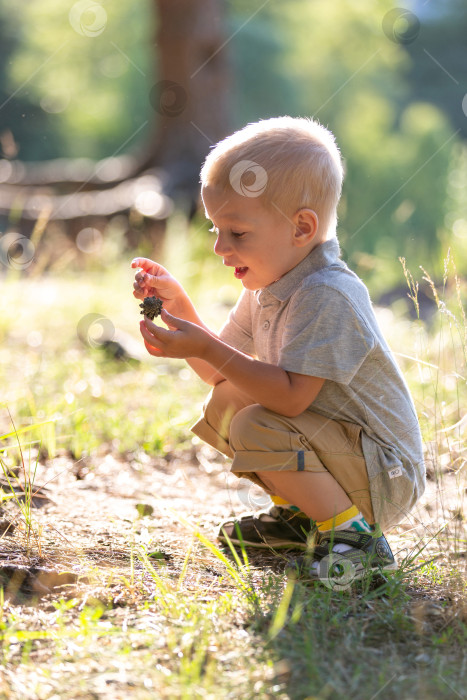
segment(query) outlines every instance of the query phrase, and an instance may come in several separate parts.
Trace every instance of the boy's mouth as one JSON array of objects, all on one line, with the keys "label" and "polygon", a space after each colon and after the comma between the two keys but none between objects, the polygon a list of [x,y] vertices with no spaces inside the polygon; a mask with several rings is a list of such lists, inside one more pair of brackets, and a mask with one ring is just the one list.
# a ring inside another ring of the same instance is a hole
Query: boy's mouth
[{"label": "boy's mouth", "polygon": [[245,275],[247,272],[249,268],[247,267],[235,267],[235,277],[238,279],[242,279]]}]

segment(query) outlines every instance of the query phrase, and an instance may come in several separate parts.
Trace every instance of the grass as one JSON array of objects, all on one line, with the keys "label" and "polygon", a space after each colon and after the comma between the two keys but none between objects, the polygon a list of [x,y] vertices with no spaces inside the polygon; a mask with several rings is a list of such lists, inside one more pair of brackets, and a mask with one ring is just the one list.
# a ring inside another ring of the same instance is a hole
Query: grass
[{"label": "grass", "polygon": [[[33,600],[11,601],[0,586],[0,629],[1,645],[0,698],[289,698],[294,699],[464,698],[466,610],[463,571],[465,560],[466,353],[465,290],[448,258],[443,285],[434,287],[437,310],[429,324],[386,309],[379,318],[409,382],[422,423],[429,470],[429,490],[409,521],[390,533],[403,566],[378,589],[365,582],[340,592],[305,584],[283,575],[284,561],[273,556],[218,548],[214,538],[219,499],[228,499],[221,487],[221,463],[214,455],[205,467],[200,445],[192,441],[189,426],[199,412],[207,389],[182,362],[157,361],[143,355],[140,361],[112,359],[94,340],[106,323],[138,341],[138,304],[130,294],[132,272],[116,251],[100,269],[94,259],[86,265],[37,277],[6,275],[0,300],[0,377],[4,391],[0,420],[2,470],[23,483],[29,499],[20,505],[4,487],[2,507],[18,523],[14,535],[0,538],[1,559],[74,570],[86,577],[80,585]],[[205,231],[199,226],[188,231],[179,218],[171,221],[167,265],[186,283],[209,323],[219,325],[239,290],[226,271],[205,256]],[[30,507],[35,482],[44,477],[58,504],[42,512]],[[123,493],[131,483],[138,483],[155,508],[154,516],[142,516]],[[83,343],[76,329],[90,313],[104,320],[89,327]],[[417,298],[417,281],[407,272],[412,297]],[[111,503],[121,478],[120,499]],[[79,508],[89,508],[88,520]]]}]

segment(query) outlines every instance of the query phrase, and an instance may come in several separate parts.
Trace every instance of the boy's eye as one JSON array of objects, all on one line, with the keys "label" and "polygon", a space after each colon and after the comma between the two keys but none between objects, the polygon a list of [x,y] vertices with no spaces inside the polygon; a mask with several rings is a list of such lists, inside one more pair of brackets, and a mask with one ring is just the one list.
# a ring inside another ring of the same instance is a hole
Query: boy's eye
[{"label": "boy's eye", "polygon": [[[235,238],[241,238],[247,233],[245,232],[238,232],[230,230],[230,235],[234,237]],[[211,232],[219,236],[219,232],[218,228],[213,225],[209,230],[209,232]]]}]

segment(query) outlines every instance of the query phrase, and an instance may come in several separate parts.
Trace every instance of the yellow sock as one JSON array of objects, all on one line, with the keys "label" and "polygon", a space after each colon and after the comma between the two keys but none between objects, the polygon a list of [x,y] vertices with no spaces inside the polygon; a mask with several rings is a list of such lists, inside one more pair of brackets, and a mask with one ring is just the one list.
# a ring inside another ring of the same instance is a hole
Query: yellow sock
[{"label": "yellow sock", "polygon": [[298,507],[290,503],[286,500],[280,497],[275,495],[270,495],[271,499],[275,506],[279,506],[284,507],[288,509],[296,515],[307,517]]},{"label": "yellow sock", "polygon": [[362,514],[354,504],[351,507],[340,513],[324,521],[316,522],[319,532],[328,532],[332,530],[338,530],[351,529],[360,532],[371,532],[371,528]]},{"label": "yellow sock", "polygon": [[279,496],[271,495],[271,500],[273,501],[274,505],[281,505],[279,506],[286,505],[290,505],[289,502]]}]

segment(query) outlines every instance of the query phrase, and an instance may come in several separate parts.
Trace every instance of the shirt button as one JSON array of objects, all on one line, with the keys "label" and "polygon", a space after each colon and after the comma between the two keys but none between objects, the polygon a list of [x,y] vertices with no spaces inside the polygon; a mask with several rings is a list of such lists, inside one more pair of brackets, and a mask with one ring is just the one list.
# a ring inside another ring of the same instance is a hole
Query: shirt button
[{"label": "shirt button", "polygon": [[270,323],[268,320],[263,323],[263,327],[265,330],[269,329],[270,325]]}]

